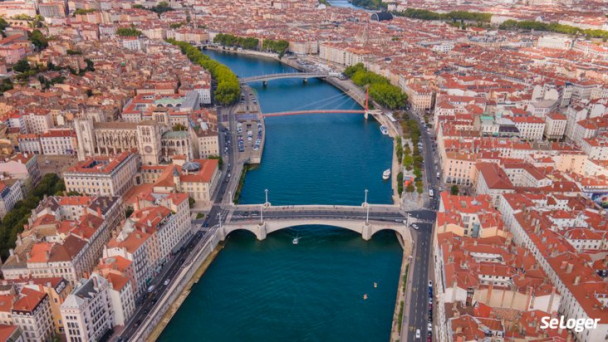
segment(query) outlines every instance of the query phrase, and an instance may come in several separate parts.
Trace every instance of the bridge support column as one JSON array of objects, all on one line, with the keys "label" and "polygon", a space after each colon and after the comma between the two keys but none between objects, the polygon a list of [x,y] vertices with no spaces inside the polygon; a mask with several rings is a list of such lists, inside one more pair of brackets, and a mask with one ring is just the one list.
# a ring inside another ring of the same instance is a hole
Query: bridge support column
[{"label": "bridge support column", "polygon": [[367,120],[369,116],[369,112],[366,110],[364,113],[364,118]]},{"label": "bridge support column", "polygon": [[367,223],[364,223],[363,225],[362,234],[362,238],[367,241],[371,239],[372,235],[372,228],[371,224]]},{"label": "bridge support column", "polygon": [[261,241],[265,239],[267,235],[266,223],[265,221],[260,223],[259,223],[256,228],[256,238]]}]

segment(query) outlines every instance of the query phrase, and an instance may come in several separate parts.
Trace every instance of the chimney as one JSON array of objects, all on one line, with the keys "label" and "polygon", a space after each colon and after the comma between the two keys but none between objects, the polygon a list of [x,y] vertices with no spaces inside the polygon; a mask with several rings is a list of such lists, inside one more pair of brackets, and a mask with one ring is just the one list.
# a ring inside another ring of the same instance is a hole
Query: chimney
[{"label": "chimney", "polygon": [[[572,263],[568,263],[567,268],[566,274],[567,273],[572,273],[573,267],[574,265]],[[578,276],[577,277],[578,279]]]},{"label": "chimney", "polygon": [[564,270],[567,266],[568,263],[566,261],[562,261],[560,268],[562,270]]},{"label": "chimney", "polygon": [[46,251],[45,254],[47,260],[50,259],[50,251]]},{"label": "chimney", "polygon": [[574,285],[577,286],[579,285],[580,281],[580,276],[576,276],[574,281]]}]

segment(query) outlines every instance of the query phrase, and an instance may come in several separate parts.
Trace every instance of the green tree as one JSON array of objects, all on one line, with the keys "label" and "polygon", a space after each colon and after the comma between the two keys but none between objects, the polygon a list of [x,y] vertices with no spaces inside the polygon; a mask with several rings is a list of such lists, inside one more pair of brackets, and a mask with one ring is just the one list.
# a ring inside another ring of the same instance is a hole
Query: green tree
[{"label": "green tree", "polygon": [[210,159],[216,159],[218,160],[218,164],[220,168],[223,166],[223,160],[221,156],[213,155],[211,155],[207,158]]},{"label": "green tree", "polygon": [[35,188],[28,193],[25,199],[17,202],[11,211],[8,212],[0,224],[0,253],[5,259],[8,255],[8,249],[14,248],[17,235],[23,231],[24,225],[28,224],[28,219],[31,214],[31,210],[37,207],[40,201],[44,196],[59,195],[65,191],[65,183],[55,174],[46,174]]},{"label": "green tree", "polygon": [[13,66],[13,70],[21,73],[29,71],[31,68],[29,62],[25,59],[21,59]]},{"label": "green tree", "polygon": [[372,99],[381,105],[390,109],[397,109],[403,107],[406,103],[407,99],[407,95],[402,92],[400,88],[390,84],[389,80],[381,76],[367,70],[361,62],[357,64],[349,67],[345,70],[344,74],[352,80],[352,82],[361,87],[369,86],[369,94]]},{"label": "green tree", "polygon": [[5,92],[13,89],[13,85],[12,81],[8,78],[4,79],[0,82],[0,95],[1,95]]},{"label": "green tree", "polygon": [[456,185],[452,185],[450,192],[452,193],[450,194],[455,196],[459,194],[459,187]]},{"label": "green tree", "polygon": [[235,102],[239,97],[241,92],[239,80],[233,72],[227,67],[205,55],[197,48],[185,42],[180,42],[173,39],[167,39],[168,42],[179,47],[184,54],[194,63],[199,65],[209,71],[216,82],[217,86],[215,93],[215,101],[223,105],[229,105]]},{"label": "green tree", "polygon": [[194,199],[195,198],[189,197],[189,207],[192,208],[196,202]]},{"label": "green tree", "polygon": [[130,28],[121,28],[117,29],[116,34],[122,37],[139,37],[142,33],[142,32],[132,27]]},{"label": "green tree", "polygon": [[416,189],[413,182],[412,182],[408,183],[408,184],[406,188],[406,192],[411,193],[413,193]]},{"label": "green tree", "polygon": [[48,47],[48,39],[43,35],[41,31],[36,29],[31,34],[29,38],[29,39],[36,48],[40,50],[45,48]]},{"label": "green tree", "polygon": [[134,209],[133,208],[129,206],[125,211],[125,218],[129,218],[132,214],[134,211]]}]

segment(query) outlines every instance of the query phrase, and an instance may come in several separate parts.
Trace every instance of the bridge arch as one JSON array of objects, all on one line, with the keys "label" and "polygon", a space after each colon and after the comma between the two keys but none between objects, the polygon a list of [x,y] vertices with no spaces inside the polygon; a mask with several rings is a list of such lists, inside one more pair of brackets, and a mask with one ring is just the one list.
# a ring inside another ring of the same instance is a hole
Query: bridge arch
[{"label": "bridge arch", "polygon": [[287,228],[308,225],[323,225],[346,229],[361,234],[363,239],[367,240],[371,239],[374,234],[380,231],[387,230],[391,230],[400,235],[403,240],[411,241],[411,237],[410,233],[405,225],[400,223],[391,223],[376,221],[370,221],[368,225],[359,220],[320,219],[294,220],[284,219],[279,220],[268,220],[263,223],[238,222],[233,222],[222,227],[221,239],[223,240],[232,232],[238,230],[246,230],[252,232],[258,240],[266,239],[266,235]]}]

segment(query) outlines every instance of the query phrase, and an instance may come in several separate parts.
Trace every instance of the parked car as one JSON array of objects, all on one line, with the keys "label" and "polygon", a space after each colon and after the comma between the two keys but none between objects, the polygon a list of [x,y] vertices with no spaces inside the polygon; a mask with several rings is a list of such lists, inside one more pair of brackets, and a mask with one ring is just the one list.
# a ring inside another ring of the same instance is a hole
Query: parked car
[{"label": "parked car", "polygon": [[166,286],[170,283],[170,279],[166,279],[164,282],[165,287]]},{"label": "parked car", "polygon": [[421,337],[420,329],[417,329],[415,334],[415,338],[418,339],[422,338]]}]

